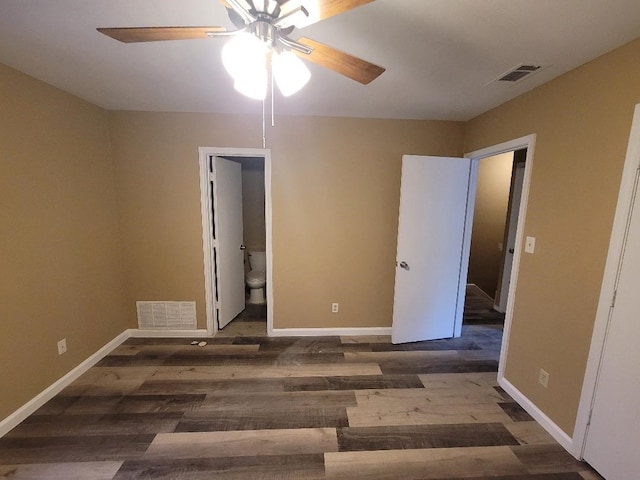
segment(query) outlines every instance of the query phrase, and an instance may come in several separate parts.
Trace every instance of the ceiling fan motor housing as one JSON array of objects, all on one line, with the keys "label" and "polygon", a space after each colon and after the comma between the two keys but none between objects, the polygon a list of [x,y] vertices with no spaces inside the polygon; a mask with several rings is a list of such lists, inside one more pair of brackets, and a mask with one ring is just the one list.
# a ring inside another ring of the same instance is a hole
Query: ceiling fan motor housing
[{"label": "ceiling fan motor housing", "polygon": [[277,28],[269,22],[261,19],[259,19],[249,25],[249,32],[271,47],[275,47],[278,34]]}]

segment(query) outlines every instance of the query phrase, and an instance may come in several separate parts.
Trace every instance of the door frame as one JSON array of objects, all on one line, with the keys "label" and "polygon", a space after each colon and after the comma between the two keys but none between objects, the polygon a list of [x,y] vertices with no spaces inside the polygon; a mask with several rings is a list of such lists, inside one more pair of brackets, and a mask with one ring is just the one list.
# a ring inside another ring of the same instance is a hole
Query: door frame
[{"label": "door frame", "polygon": [[266,240],[266,287],[267,309],[267,333],[271,337],[273,329],[273,288],[272,273],[273,269],[272,248],[272,214],[271,169],[271,153],[269,149],[236,148],[228,147],[199,147],[199,161],[200,195],[204,264],[206,322],[207,334],[213,336],[218,332],[216,313],[216,297],[213,264],[213,250],[212,237],[213,215],[211,199],[212,190],[210,178],[208,161],[210,156],[239,157],[260,157],[264,159],[265,188],[265,218]]},{"label": "door frame", "polygon": [[640,166],[640,104],[636,104],[635,108],[615,213],[601,289],[594,325],[592,337],[573,436],[572,454],[578,458],[582,459],[585,450],[589,423],[597,389],[598,377],[605,346],[610,319],[610,315],[626,236],[628,219],[634,196],[636,173]]},{"label": "door frame", "polygon": [[[518,217],[516,232],[515,250],[510,280],[511,284],[508,296],[498,370],[498,383],[513,396],[516,392],[511,389],[504,376],[504,372],[509,344],[509,340],[515,300],[521,255],[524,243],[524,230],[531,178],[532,174],[536,135],[532,134],[465,154],[465,157],[478,161],[484,158],[526,148],[527,148],[524,178],[521,195],[521,200]],[[539,422],[544,424],[542,419],[536,418]]]}]

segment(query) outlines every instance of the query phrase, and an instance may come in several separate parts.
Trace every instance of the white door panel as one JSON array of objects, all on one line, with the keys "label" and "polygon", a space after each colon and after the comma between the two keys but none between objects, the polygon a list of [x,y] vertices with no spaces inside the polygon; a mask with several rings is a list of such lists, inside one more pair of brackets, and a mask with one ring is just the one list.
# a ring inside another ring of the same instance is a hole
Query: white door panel
[{"label": "white door panel", "polygon": [[392,336],[393,343],[398,343],[450,337],[456,335],[456,326],[461,323],[464,294],[468,262],[468,258],[464,258],[466,238],[467,212],[473,212],[473,199],[469,200],[469,186],[471,171],[471,159],[413,156],[405,155],[403,159],[397,251],[397,260],[394,301]]},{"label": "white door panel", "polygon": [[627,233],[626,244],[622,256],[616,290],[615,306],[611,312],[609,328],[598,377],[594,404],[583,458],[608,480],[640,479],[640,457],[637,453],[640,428],[640,377],[637,372],[640,361],[640,262],[640,201],[636,184],[636,196]]},{"label": "white door panel", "polygon": [[218,320],[219,328],[223,328],[245,309],[244,269],[244,253],[242,249],[243,237],[242,190],[241,164],[218,157],[214,157],[213,167],[214,171],[214,183],[213,187],[214,197],[215,247],[216,282],[218,301]]}]

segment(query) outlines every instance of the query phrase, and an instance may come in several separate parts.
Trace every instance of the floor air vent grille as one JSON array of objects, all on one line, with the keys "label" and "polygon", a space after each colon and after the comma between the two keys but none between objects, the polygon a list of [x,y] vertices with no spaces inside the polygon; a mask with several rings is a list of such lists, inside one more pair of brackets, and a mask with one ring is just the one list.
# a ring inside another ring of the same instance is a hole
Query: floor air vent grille
[{"label": "floor air vent grille", "polygon": [[197,329],[196,316],[196,302],[168,302],[138,301],[136,303],[139,329],[151,329],[158,330]]}]

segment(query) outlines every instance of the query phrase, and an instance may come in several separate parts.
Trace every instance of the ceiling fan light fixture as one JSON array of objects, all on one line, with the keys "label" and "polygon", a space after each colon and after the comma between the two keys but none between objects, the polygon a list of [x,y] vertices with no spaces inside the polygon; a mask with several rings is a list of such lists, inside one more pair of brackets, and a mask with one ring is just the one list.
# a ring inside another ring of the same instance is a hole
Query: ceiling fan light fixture
[{"label": "ceiling fan light fixture", "polygon": [[291,51],[283,51],[273,56],[273,73],[275,82],[283,96],[287,97],[296,93],[304,87],[310,81],[311,73],[305,64]]}]

